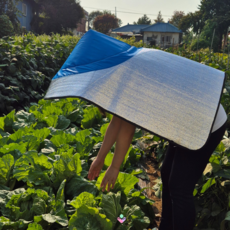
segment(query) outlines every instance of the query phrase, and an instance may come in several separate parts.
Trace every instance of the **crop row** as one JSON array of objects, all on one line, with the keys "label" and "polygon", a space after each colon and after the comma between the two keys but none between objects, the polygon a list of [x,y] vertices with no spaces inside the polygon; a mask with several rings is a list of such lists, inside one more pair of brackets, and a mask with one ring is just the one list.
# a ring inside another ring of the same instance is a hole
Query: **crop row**
[{"label": "crop row", "polygon": [[[139,230],[148,227],[155,217],[152,207],[154,201],[147,198],[137,188],[138,177],[146,177],[145,173],[137,167],[137,163],[140,159],[143,153],[135,144],[137,140],[141,135],[141,131],[137,129],[131,145],[120,170],[114,189],[110,192],[102,192],[100,187],[105,171],[112,162],[114,146],[105,159],[103,170],[97,179],[90,182],[87,178],[88,170],[100,147],[107,127],[112,116],[108,114],[104,119],[97,108],[79,99],[60,99],[62,100],[46,101],[42,100],[30,107],[27,111],[21,110],[17,112],[13,111],[4,117],[0,117],[0,204],[0,229],[44,229],[49,230],[58,229],[83,230],[87,225],[88,229],[103,230],[115,229],[119,230],[134,229]],[[125,223],[121,224],[116,219],[122,213],[126,218]]]}]

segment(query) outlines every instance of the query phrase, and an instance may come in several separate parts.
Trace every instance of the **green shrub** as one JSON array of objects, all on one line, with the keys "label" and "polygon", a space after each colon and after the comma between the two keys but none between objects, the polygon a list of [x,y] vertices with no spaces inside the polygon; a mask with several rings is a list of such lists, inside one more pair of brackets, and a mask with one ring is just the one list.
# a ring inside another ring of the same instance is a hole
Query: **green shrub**
[{"label": "green shrub", "polygon": [[50,36],[45,35],[37,37],[31,33],[23,36],[5,37],[0,40],[0,114],[5,114],[14,109],[18,110],[30,105],[31,102],[36,102],[43,97],[49,85],[51,80],[61,67],[79,40],[79,37],[54,35]]},{"label": "green shrub", "polygon": [[9,36],[13,34],[13,26],[8,16],[6,15],[0,15],[0,37],[7,36]]}]

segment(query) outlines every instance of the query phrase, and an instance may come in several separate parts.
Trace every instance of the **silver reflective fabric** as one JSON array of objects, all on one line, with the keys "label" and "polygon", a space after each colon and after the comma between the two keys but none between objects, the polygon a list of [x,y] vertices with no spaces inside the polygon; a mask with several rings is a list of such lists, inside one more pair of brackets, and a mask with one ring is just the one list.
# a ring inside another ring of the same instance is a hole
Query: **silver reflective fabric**
[{"label": "silver reflective fabric", "polygon": [[59,78],[52,81],[47,93],[45,99],[67,97],[80,97],[90,101],[119,116],[137,125],[173,142],[189,149],[196,150],[202,147],[207,140],[211,130],[217,110],[222,92],[225,77],[225,73],[223,72],[188,59],[159,50],[143,48],[138,54],[127,61],[111,68]]}]

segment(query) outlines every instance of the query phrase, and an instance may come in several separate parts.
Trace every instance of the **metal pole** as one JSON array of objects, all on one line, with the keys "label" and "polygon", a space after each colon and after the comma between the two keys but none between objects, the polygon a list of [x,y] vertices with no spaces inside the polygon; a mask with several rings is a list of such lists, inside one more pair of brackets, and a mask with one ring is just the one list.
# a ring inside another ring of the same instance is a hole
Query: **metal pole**
[{"label": "metal pole", "polygon": [[[228,58],[227,71],[229,67],[229,55],[230,47],[229,49],[230,45],[230,43],[229,45],[227,41],[228,49]],[[228,39],[228,36],[227,37]]]},{"label": "metal pole", "polygon": [[197,47],[196,60],[198,56],[198,51],[199,39],[199,32],[198,30],[197,41]]},{"label": "metal pole", "polygon": [[215,33],[215,29],[214,28],[212,39],[210,51],[210,59],[211,57],[211,52],[214,38]]}]

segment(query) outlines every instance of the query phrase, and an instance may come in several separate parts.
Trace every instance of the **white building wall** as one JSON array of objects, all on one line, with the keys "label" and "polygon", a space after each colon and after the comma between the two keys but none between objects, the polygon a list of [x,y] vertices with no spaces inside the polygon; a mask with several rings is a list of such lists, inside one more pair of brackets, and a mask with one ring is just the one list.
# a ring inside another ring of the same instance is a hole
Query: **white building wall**
[{"label": "white building wall", "polygon": [[[175,45],[179,44],[179,33],[169,33],[153,32],[144,32],[144,42],[147,44],[150,42],[146,40],[148,39],[146,38],[154,36],[156,37],[157,36],[156,40],[155,38],[156,44],[157,45],[159,46],[159,45],[163,46],[163,44],[166,45],[172,46],[173,44]],[[167,42],[166,40],[166,36],[171,36],[171,42]],[[163,35],[164,37],[164,42],[161,41]]]}]

